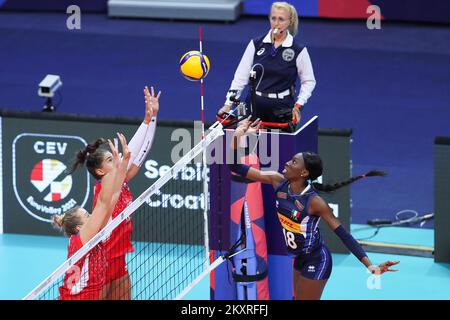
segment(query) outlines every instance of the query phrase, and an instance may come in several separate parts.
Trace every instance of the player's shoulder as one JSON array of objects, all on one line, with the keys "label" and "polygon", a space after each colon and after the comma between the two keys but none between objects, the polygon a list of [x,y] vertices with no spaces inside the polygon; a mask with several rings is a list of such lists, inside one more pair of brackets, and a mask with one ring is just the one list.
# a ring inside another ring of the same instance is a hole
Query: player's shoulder
[{"label": "player's shoulder", "polygon": [[308,192],[307,195],[309,198],[310,206],[311,206],[318,209],[329,206],[328,205],[327,202],[315,191],[311,190],[313,191]]},{"label": "player's shoulder", "polygon": [[306,50],[306,45],[301,41],[295,37],[293,37],[292,44],[291,48],[297,52],[297,53],[301,53],[305,48]]},{"label": "player's shoulder", "polygon": [[255,46],[255,47],[260,45],[262,44],[264,40],[267,35],[268,34],[263,34],[265,35],[260,35],[256,37],[251,39],[251,40]]},{"label": "player's shoulder", "polygon": [[280,173],[280,178],[279,178],[280,180],[279,184],[275,187],[274,191],[276,192],[281,191],[287,187],[288,181],[288,180],[283,177],[282,176]]},{"label": "player's shoulder", "polygon": [[79,231],[77,234],[73,235],[70,236],[69,241],[69,247],[71,250],[72,251],[76,251],[83,246],[80,235]]}]

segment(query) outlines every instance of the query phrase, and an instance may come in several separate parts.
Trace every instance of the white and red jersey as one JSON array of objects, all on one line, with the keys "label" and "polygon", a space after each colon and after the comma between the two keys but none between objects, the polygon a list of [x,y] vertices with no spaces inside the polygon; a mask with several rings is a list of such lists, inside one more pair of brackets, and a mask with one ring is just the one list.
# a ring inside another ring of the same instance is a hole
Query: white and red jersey
[{"label": "white and red jersey", "polygon": [[[63,285],[59,288],[60,296],[59,300],[96,300],[101,299],[102,290],[105,284],[107,262],[104,249],[102,243],[99,243],[67,271],[65,275]],[[68,248],[68,259],[79,250],[83,245],[79,233],[70,237]]]},{"label": "white and red jersey", "polygon": [[[134,251],[131,241],[131,236],[133,228],[132,224],[131,215],[127,220],[123,221],[111,234],[105,243],[105,248],[108,261],[109,260],[122,256]],[[127,179],[125,180],[122,187],[120,195],[111,217],[110,220],[116,217],[133,201],[133,197],[129,188]],[[95,208],[98,196],[101,190],[101,182],[97,180],[94,191],[93,208]]]}]

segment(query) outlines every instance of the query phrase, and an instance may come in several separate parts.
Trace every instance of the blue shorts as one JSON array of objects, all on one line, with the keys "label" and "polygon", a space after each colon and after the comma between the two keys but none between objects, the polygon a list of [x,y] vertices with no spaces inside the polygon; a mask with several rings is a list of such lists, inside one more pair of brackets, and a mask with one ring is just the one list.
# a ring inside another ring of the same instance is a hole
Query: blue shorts
[{"label": "blue shorts", "polygon": [[297,256],[294,260],[294,266],[295,270],[299,271],[303,277],[313,280],[326,280],[330,277],[332,269],[332,257],[329,251],[324,244],[310,253]]}]

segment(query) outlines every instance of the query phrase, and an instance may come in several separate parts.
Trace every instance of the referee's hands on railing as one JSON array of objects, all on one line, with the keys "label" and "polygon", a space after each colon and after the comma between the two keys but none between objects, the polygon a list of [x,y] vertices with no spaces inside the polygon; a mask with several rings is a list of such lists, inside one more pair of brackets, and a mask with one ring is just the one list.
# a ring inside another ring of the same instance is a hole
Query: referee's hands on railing
[{"label": "referee's hands on railing", "polygon": [[230,111],[231,107],[230,105],[225,104],[224,106],[219,109],[218,114],[220,116],[221,116],[226,113]]},{"label": "referee's hands on railing", "polygon": [[300,122],[301,118],[301,110],[302,106],[298,104],[295,104],[293,109],[292,112],[293,115],[292,122],[296,124]]}]

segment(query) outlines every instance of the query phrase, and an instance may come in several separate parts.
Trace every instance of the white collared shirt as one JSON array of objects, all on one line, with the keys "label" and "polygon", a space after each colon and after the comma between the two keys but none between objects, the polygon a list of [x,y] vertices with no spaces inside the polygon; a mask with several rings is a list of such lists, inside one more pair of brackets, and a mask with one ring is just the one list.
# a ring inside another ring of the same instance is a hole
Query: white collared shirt
[{"label": "white collared shirt", "polygon": [[[301,86],[296,103],[302,105],[306,104],[314,89],[316,84],[312,64],[306,46],[297,57],[296,62],[297,71]],[[251,39],[245,51],[237,68],[229,90],[236,90],[237,92],[236,98],[239,98],[242,91],[249,82],[249,74],[252,69],[255,51],[254,41]],[[281,45],[283,47],[291,47],[293,43],[293,36],[286,30],[287,34],[286,38]],[[271,29],[262,41],[265,43],[271,43]],[[230,94],[227,94],[227,99],[225,104],[231,105],[231,101],[229,100]]]}]

